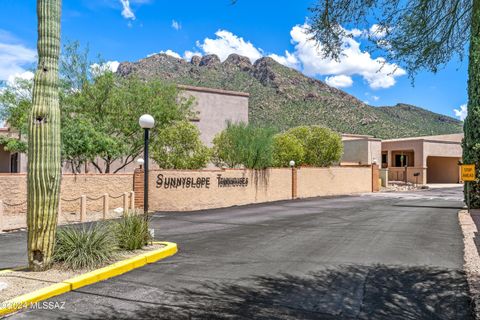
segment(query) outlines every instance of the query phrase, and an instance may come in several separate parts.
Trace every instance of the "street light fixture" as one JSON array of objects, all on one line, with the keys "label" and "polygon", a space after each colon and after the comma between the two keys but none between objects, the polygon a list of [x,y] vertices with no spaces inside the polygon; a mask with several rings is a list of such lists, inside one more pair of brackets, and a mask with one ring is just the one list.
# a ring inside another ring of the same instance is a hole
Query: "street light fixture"
[{"label": "street light fixture", "polygon": [[292,167],[292,169],[295,165],[295,161],[293,160],[292,159],[289,163],[290,167]]},{"label": "street light fixture", "polygon": [[136,161],[140,168],[141,170],[144,164],[144,160],[142,158],[138,158],[140,159],[136,159],[138,160]]},{"label": "street light fixture", "polygon": [[139,119],[139,123],[140,127],[144,129],[144,161],[143,159],[144,165],[144,212],[146,216],[148,213],[148,187],[149,165],[149,155],[148,151],[149,145],[149,130],[154,127],[155,121],[152,116],[148,114],[143,114]]}]

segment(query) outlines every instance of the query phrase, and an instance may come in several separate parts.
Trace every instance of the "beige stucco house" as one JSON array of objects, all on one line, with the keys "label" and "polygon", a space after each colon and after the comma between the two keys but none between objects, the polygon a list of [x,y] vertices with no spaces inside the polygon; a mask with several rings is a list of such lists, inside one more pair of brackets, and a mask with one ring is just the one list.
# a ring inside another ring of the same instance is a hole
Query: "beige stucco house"
[{"label": "beige stucco house", "polygon": [[344,148],[344,152],[341,160],[341,164],[348,165],[370,165],[373,163],[379,163],[381,158],[382,147],[382,143],[381,139],[375,138],[372,136],[367,135],[349,134],[343,134],[341,135]]},{"label": "beige stucco house", "polygon": [[[206,145],[211,146],[214,136],[226,128],[228,122],[243,122],[248,123],[248,112],[249,94],[247,93],[192,86],[182,86],[178,85],[185,97],[194,97],[194,101],[193,108],[197,115],[190,120],[199,128],[201,134],[200,138]],[[27,168],[26,154],[18,154],[5,151],[2,145],[0,145],[0,173],[22,172],[26,172]],[[138,165],[134,162],[122,169],[121,172],[132,172]],[[0,134],[7,135],[15,134],[8,128],[0,128]],[[87,172],[96,172],[96,168],[91,165],[87,167]],[[118,169],[119,164],[112,164],[112,170]],[[70,173],[70,168],[64,166],[63,170]],[[156,168],[153,162],[151,167]]]},{"label": "beige stucco house", "polygon": [[461,142],[463,138],[463,133],[457,134],[414,137],[409,138],[385,140],[382,141],[382,167],[388,169],[390,181],[404,181],[406,176],[409,182],[418,182],[419,184],[436,183],[459,183],[460,179],[458,162],[462,159],[462,151]]}]

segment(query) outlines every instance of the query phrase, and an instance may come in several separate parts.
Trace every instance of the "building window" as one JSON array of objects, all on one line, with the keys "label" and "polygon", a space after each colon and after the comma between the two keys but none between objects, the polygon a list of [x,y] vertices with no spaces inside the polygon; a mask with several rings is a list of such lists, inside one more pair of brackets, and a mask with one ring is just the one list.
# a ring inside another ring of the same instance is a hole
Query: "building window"
[{"label": "building window", "polygon": [[406,155],[402,155],[398,154],[396,155],[395,156],[395,167],[403,167],[407,165],[408,165],[408,156]]},{"label": "building window", "polygon": [[11,154],[10,159],[10,172],[13,173],[18,173],[18,153],[13,153],[15,154]]},{"label": "building window", "polygon": [[388,162],[387,158],[388,160],[387,154],[382,154],[382,164],[389,164],[386,162]]}]

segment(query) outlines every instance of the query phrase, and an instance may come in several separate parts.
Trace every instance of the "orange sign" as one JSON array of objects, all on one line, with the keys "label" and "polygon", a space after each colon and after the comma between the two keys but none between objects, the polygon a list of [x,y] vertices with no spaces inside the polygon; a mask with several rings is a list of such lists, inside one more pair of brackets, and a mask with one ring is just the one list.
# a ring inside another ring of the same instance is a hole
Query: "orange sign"
[{"label": "orange sign", "polygon": [[474,164],[469,164],[465,165],[461,165],[461,180],[464,181],[475,181],[476,179],[476,169]]}]

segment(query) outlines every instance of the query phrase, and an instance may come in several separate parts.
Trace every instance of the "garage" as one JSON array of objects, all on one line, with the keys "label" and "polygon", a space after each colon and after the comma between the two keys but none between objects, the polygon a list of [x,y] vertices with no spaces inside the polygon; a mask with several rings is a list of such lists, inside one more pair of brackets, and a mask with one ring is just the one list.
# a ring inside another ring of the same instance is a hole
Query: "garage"
[{"label": "garage", "polygon": [[451,157],[427,156],[427,183],[459,183],[459,167],[458,162],[461,158]]}]

